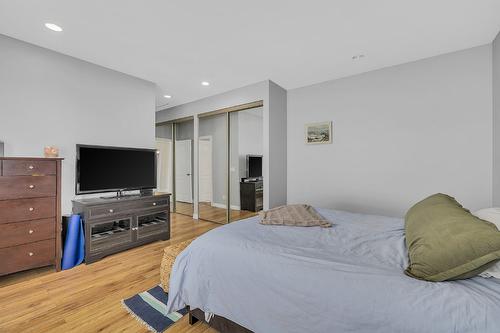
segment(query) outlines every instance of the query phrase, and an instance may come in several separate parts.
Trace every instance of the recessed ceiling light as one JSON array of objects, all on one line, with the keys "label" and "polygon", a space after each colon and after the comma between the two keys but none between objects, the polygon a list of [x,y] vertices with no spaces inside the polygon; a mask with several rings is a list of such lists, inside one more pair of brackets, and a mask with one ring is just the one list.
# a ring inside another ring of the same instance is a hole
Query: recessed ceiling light
[{"label": "recessed ceiling light", "polygon": [[201,85],[205,86],[209,86],[210,84],[210,83],[206,81],[202,81],[204,82],[201,82]]},{"label": "recessed ceiling light", "polygon": [[164,95],[164,97],[168,99],[172,98],[172,96],[170,95]]},{"label": "recessed ceiling light", "polygon": [[61,32],[63,29],[59,26],[55,24],[51,23],[45,23],[45,27],[53,31],[57,32]]}]

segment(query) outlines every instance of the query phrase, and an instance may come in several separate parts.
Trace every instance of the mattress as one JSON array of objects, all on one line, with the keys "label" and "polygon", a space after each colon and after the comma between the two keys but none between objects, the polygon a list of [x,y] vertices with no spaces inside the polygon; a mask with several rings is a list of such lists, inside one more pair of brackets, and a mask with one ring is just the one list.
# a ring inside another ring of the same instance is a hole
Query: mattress
[{"label": "mattress", "polygon": [[403,272],[408,263],[404,234],[404,223],[403,219],[319,209],[319,213],[333,223],[333,228],[272,226],[259,224],[258,216],[216,228],[193,241],[175,260],[170,279],[168,312],[180,309],[187,305],[224,317],[257,333],[310,332],[500,332],[500,280],[478,277],[466,280],[447,282],[427,282],[408,277]]}]

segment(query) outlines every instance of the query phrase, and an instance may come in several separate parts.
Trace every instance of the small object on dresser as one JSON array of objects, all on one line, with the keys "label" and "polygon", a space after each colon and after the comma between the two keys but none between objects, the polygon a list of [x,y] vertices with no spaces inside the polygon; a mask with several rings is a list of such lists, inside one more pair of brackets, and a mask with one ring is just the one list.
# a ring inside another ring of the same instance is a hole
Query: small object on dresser
[{"label": "small object on dresser", "polygon": [[3,157],[4,155],[4,142],[2,141],[0,141],[0,157]]},{"label": "small object on dresser", "polygon": [[58,157],[59,153],[59,149],[57,147],[51,146],[48,146],[44,147],[44,156],[47,158],[53,158]]}]

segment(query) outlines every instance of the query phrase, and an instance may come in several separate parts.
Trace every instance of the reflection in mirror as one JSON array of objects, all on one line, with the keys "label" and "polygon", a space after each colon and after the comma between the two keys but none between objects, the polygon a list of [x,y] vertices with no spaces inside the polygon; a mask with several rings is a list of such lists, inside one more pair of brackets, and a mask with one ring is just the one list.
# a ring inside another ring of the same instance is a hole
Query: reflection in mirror
[{"label": "reflection in mirror", "polygon": [[227,144],[226,114],[218,114],[216,115],[206,116],[199,118],[199,151],[198,155],[199,167],[199,175],[198,179],[199,191],[199,218],[218,223],[227,223],[227,160],[226,156]]},{"label": "reflection in mirror", "polygon": [[193,215],[193,157],[194,122],[191,118],[190,120],[174,123],[174,133],[175,139],[174,156],[174,162],[175,166],[174,171],[175,177],[174,175],[175,185],[174,189],[175,207],[175,212],[178,213],[191,216]]},{"label": "reflection in mirror", "polygon": [[[172,131],[173,125],[171,124],[156,125],[156,148],[158,152],[157,169],[157,192],[173,193],[173,154]],[[173,209],[173,205],[171,205],[171,210]]]},{"label": "reflection in mirror", "polygon": [[259,211],[263,209],[263,180],[262,176],[263,134],[263,108],[259,107],[236,112],[229,113],[230,135],[230,197],[231,201],[230,208],[230,221],[235,221],[257,215]]}]

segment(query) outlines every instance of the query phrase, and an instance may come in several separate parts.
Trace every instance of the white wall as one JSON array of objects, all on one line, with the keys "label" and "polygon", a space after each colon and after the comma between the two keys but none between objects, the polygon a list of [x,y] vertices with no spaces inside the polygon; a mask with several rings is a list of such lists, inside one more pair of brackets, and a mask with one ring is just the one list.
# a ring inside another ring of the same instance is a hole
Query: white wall
[{"label": "white wall", "polygon": [[[491,44],[467,50],[315,85],[288,91],[288,203],[306,202],[317,206],[402,217],[410,206],[425,196],[438,192],[449,193],[471,210],[490,206],[492,201],[492,55]],[[304,145],[304,123],[333,120],[333,144],[321,145]]]},{"label": "white wall", "polygon": [[494,130],[493,153],[493,202],[494,206],[500,206],[500,32],[492,43],[492,53],[493,91],[493,124]]},{"label": "white wall", "polygon": [[71,200],[74,196],[75,152],[76,143],[155,148],[155,87],[153,83],[142,80],[42,48],[0,35],[0,140],[5,142],[5,156],[43,156],[43,146],[52,145],[60,147],[60,156],[65,158],[63,164],[62,201],[63,213],[69,213],[71,209]]}]

